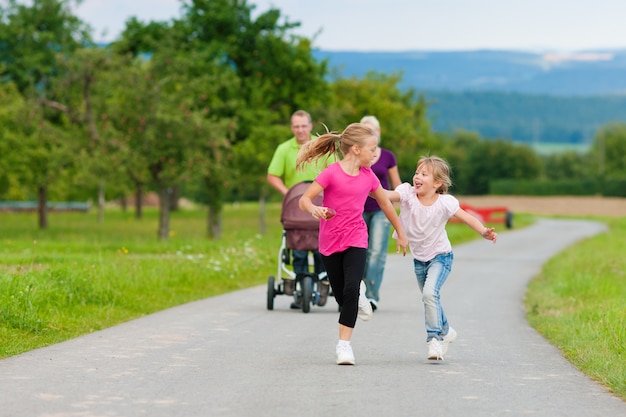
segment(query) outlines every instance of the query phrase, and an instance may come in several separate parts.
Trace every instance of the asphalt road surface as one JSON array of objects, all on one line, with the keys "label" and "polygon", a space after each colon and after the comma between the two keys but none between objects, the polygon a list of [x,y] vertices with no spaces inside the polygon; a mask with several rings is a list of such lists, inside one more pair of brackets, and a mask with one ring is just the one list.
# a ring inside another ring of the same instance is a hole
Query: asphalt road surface
[{"label": "asphalt road surface", "polygon": [[148,416],[152,417],[361,416],[534,416],[599,417],[626,416],[626,403],[582,374],[526,323],[522,302],[527,282],[540,271],[542,263],[574,242],[604,231],[602,223],[568,220],[541,220],[530,228],[502,233],[497,244],[482,240],[457,246],[452,273],[442,291],[442,302],[452,326],[458,331],[458,339],[451,345],[444,361],[427,361],[423,311],[410,257],[389,256],[379,308],[370,322],[358,321],[352,340],[357,366],[335,366],[338,312],[333,299],[324,307],[313,306],[308,314],[289,309],[290,297],[277,295],[273,312],[266,310],[266,285],[184,305],[60,344],[0,361],[0,417],[70,417]]}]

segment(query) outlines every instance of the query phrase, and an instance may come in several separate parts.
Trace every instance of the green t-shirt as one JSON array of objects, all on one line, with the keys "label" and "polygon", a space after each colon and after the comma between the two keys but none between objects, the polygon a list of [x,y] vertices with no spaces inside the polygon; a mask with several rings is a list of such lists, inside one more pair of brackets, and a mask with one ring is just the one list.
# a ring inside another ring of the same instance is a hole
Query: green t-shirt
[{"label": "green t-shirt", "polygon": [[[267,173],[278,177],[282,178],[287,188],[289,188],[298,183],[304,181],[313,181],[321,171],[329,164],[337,160],[333,155],[329,158],[323,157],[312,163],[304,165],[301,170],[296,170],[296,161],[300,146],[297,142],[295,137],[284,142],[277,147],[268,168]],[[313,135],[310,139],[314,140],[316,139]]]}]

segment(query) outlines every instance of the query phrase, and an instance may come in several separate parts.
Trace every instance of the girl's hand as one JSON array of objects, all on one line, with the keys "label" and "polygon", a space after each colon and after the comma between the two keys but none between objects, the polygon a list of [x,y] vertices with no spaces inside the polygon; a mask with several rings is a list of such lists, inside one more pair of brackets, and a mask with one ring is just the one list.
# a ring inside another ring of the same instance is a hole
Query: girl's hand
[{"label": "girl's hand", "polygon": [[496,243],[497,237],[497,233],[496,233],[494,228],[485,228],[482,234],[481,234],[484,239],[490,240],[494,243]]},{"label": "girl's hand", "polygon": [[313,210],[311,212],[312,216],[317,219],[321,219],[328,220],[336,215],[336,213],[334,209],[325,207],[317,206],[313,206]]},{"label": "girl's hand", "polygon": [[404,257],[406,254],[408,250],[408,240],[405,234],[403,233],[397,237],[397,253],[400,253],[401,250]]}]

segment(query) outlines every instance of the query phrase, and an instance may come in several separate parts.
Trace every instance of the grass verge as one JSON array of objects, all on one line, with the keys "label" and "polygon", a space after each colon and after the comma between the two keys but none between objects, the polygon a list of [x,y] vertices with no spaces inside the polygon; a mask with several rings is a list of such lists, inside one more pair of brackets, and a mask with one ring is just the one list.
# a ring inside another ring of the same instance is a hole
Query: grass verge
[{"label": "grass verge", "polygon": [[0,359],[69,339],[177,305],[263,283],[275,268],[281,233],[278,205],[269,206],[267,212],[267,232],[259,234],[258,205],[228,205],[223,221],[223,237],[219,241],[206,238],[206,212],[201,210],[174,212],[171,221],[171,236],[168,242],[157,241],[158,212],[147,209],[142,220],[135,220],[133,213],[116,210],[107,210],[104,222],[98,224],[96,213],[50,213],[48,230],[38,230],[36,214],[2,213],[0,232]]},{"label": "grass verge", "polygon": [[626,257],[626,218],[606,218],[601,220],[609,226],[609,232],[588,239],[569,248],[545,264],[540,275],[534,278],[529,285],[525,301],[528,320],[544,337],[561,350],[565,358],[589,376],[610,389],[615,394],[626,401]]}]

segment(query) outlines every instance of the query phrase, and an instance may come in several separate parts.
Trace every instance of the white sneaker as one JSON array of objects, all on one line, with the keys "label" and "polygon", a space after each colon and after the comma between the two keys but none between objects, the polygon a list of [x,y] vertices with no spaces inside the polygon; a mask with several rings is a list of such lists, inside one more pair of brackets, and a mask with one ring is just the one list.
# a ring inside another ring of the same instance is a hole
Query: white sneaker
[{"label": "white sneaker", "polygon": [[449,327],[448,333],[443,337],[442,348],[442,352],[444,356],[446,354],[448,349],[448,345],[456,340],[457,336],[457,332],[451,327]]},{"label": "white sneaker", "polygon": [[360,286],[360,290],[358,302],[358,317],[362,320],[366,321],[370,320],[373,315],[372,307],[369,301],[366,296],[366,286],[364,281],[361,281]]},{"label": "white sneaker", "polygon": [[337,359],[336,363],[339,365],[355,365],[355,358],[350,344],[339,344],[338,342],[336,349]]},{"label": "white sneaker", "polygon": [[433,338],[427,343],[428,345],[428,359],[431,360],[443,360],[443,342],[440,341],[435,338]]},{"label": "white sneaker", "polygon": [[448,333],[444,336],[443,337],[443,341],[448,343],[452,343],[457,337],[457,333],[453,328],[449,326],[449,328]]}]

